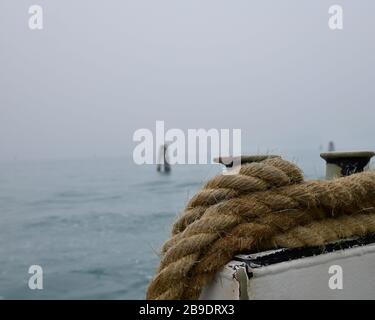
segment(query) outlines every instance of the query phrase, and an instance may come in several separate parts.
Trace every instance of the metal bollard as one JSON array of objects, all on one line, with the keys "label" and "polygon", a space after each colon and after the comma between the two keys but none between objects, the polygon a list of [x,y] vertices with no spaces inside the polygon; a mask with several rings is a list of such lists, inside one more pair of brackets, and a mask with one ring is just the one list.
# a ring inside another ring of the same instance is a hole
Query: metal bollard
[{"label": "metal bollard", "polygon": [[238,164],[242,164],[254,162],[260,162],[267,159],[279,157],[281,156],[277,155],[266,154],[264,155],[245,155],[238,157],[231,157],[233,156],[224,157],[214,158],[214,162],[222,164],[229,168],[233,167],[233,164],[237,162]]},{"label": "metal bollard", "polygon": [[370,151],[358,151],[354,152],[331,152],[321,153],[320,155],[326,162],[326,179],[328,180],[349,175],[360,172],[365,171],[369,169],[369,164],[371,159],[375,154],[374,152]]}]

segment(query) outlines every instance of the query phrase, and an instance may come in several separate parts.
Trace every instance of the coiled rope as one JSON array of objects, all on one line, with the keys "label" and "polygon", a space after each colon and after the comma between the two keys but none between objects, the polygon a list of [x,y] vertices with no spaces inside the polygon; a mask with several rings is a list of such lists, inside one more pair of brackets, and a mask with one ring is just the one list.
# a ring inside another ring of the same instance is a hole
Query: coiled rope
[{"label": "coiled rope", "polygon": [[197,299],[204,285],[211,281],[214,275],[237,254],[243,252],[255,252],[283,247],[298,247],[322,245],[332,241],[353,236],[361,236],[375,231],[375,172],[369,171],[329,181],[304,181],[302,172],[297,166],[280,158],[271,158],[258,163],[243,164],[237,175],[220,175],[213,178],[190,200],[183,214],[173,226],[171,238],[165,243],[162,249],[160,265],[154,278],[148,287],[147,299]]}]

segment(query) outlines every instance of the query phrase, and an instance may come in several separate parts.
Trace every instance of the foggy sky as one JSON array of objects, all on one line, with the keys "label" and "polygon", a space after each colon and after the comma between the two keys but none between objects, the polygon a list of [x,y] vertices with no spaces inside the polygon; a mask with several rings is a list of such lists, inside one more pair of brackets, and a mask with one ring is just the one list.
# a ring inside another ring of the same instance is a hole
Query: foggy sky
[{"label": "foggy sky", "polygon": [[[164,120],[167,128],[238,128],[242,129],[242,151],[247,152],[278,151],[325,148],[329,140],[334,140],[339,149],[375,149],[375,74],[375,18],[375,2],[371,0],[354,1],[296,0],[277,1],[225,0],[54,0],[0,0],[0,160],[110,156],[123,156],[131,153],[135,145],[132,140],[133,132],[140,128],[154,129],[156,120]],[[28,7],[35,3],[44,8],[44,31],[31,31],[28,27]],[[344,8],[344,31],[333,31],[328,28],[328,7],[337,3]]]}]

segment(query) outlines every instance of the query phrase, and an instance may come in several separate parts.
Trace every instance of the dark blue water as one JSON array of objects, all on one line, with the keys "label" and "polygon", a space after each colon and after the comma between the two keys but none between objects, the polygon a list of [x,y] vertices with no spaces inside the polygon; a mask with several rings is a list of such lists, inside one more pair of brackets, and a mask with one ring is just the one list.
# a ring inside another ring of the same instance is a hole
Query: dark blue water
[{"label": "dark blue water", "polygon": [[[126,159],[90,159],[79,160],[0,163],[0,298],[37,299],[44,298],[59,299],[141,299],[145,297],[146,287],[151,278],[158,263],[158,251],[163,241],[168,238],[170,227],[184,207],[189,198],[199,189],[203,183],[222,169],[217,165],[206,165],[174,166],[170,175],[164,175],[157,173],[154,166],[136,166]],[[40,265],[44,271],[43,290],[29,290],[28,283],[30,265]]]}]

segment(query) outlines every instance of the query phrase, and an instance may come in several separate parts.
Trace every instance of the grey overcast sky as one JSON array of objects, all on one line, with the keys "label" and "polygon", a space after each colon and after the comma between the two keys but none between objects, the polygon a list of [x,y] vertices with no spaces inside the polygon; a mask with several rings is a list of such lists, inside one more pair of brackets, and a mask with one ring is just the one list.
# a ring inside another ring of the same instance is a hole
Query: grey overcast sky
[{"label": "grey overcast sky", "polygon": [[[0,160],[102,156],[123,156],[131,153],[135,144],[132,140],[133,132],[140,127],[154,130],[155,120],[164,120],[167,128],[242,128],[242,150],[247,151],[318,149],[320,145],[326,146],[329,140],[334,140],[339,149],[375,149],[375,75],[375,0],[352,1],[302,0],[108,0],[0,0]],[[344,8],[344,31],[333,31],[328,28],[328,6],[338,3]],[[28,8],[35,3],[44,8],[44,30],[34,32],[28,28]]]}]

